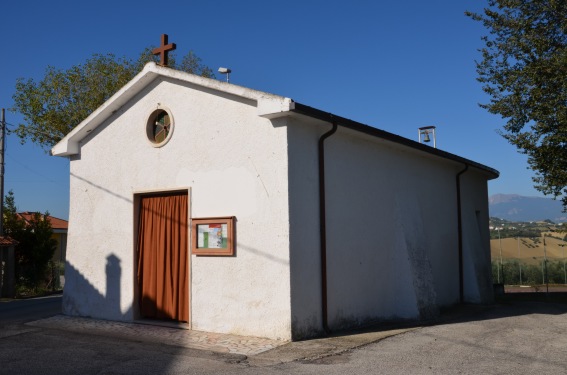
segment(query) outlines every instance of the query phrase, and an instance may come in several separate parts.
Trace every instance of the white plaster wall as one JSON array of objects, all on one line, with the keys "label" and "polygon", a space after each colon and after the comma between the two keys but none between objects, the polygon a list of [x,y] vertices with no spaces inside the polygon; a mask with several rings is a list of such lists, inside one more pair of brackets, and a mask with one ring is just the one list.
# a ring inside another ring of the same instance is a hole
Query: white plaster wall
[{"label": "white plaster wall", "polygon": [[491,266],[488,201],[488,193],[487,184],[483,180],[482,174],[474,171],[470,171],[462,175],[462,193],[465,198],[462,203],[463,242],[464,274],[464,301],[471,303],[492,303],[494,298],[493,291]]},{"label": "white plaster wall", "polygon": [[349,325],[354,321],[363,323],[379,319],[404,319],[429,318],[437,313],[437,306],[456,302],[458,298],[458,270],[455,169],[452,165],[381,141],[343,131],[329,140],[327,162],[329,250],[329,285],[333,295],[330,299],[330,322],[337,326]]},{"label": "white plaster wall", "polygon": [[[255,104],[235,97],[200,90],[189,84],[159,78],[82,142],[80,156],[71,159],[71,205],[64,312],[68,314],[93,316],[110,319],[132,320],[135,316],[134,296],[135,284],[134,229],[136,225],[133,203],[134,192],[190,188],[190,217],[236,216],[237,244],[235,257],[191,257],[191,294],[190,309],[193,329],[286,339],[290,339],[289,268],[289,226],[287,192],[287,140],[285,124],[280,120],[270,121],[257,116]],[[175,125],[171,141],[161,148],[152,147],[147,140],[145,128],[148,116],[159,104],[172,110]],[[107,283],[113,291],[107,291]]]},{"label": "white plaster wall", "polygon": [[[437,315],[439,307],[459,302],[459,278],[456,193],[456,174],[462,169],[461,165],[408,150],[379,139],[350,131],[343,128],[326,141],[327,228],[329,311],[329,323],[332,329],[368,323],[372,321],[427,318]],[[298,338],[314,336],[321,331],[322,318],[321,311],[317,157],[317,142],[321,134],[330,130],[330,126],[297,124],[290,124],[288,132],[289,153],[290,205],[291,286],[293,335]],[[486,177],[476,176],[475,185],[486,186]],[[474,192],[467,191],[463,196],[467,199],[468,195],[481,196],[484,191]]]},{"label": "white plaster wall", "polygon": [[318,161],[317,143],[320,135],[331,127],[322,127],[301,123],[295,119],[291,119],[288,128],[288,159],[290,234],[290,269],[291,303],[292,335],[294,339],[302,339],[316,336],[320,334],[322,329],[321,298],[321,272],[319,230]]}]

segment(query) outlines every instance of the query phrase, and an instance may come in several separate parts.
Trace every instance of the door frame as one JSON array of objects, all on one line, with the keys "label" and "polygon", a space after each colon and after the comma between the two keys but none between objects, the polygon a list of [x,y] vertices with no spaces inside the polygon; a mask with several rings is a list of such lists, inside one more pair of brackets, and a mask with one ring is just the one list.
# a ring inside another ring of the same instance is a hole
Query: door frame
[{"label": "door frame", "polygon": [[[138,255],[137,257],[140,207],[142,197],[147,196],[156,196],[165,195],[173,193],[187,193],[187,197],[188,205],[187,210],[188,214],[187,221],[187,242],[188,246],[187,251],[187,290],[188,294],[187,298],[188,308],[188,323],[177,322],[190,330],[192,326],[191,296],[192,298],[191,288],[192,284],[191,279],[192,274],[191,269],[191,248],[190,244],[191,234],[191,206],[192,199],[190,187],[178,187],[176,188],[169,188],[145,190],[136,190],[132,192],[133,212],[133,247],[132,251],[133,267],[132,277],[133,293],[132,309],[134,320],[145,320],[141,315],[139,304],[139,289],[137,277],[138,267]],[[160,324],[160,320],[151,320],[156,324]],[[162,322],[166,325],[171,325],[171,322]]]}]

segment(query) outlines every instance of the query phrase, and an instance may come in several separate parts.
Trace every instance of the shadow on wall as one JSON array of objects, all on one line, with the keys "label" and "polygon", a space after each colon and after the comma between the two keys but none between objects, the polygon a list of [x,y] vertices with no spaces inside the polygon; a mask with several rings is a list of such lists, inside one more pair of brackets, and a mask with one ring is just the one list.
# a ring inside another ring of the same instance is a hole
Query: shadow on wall
[{"label": "shadow on wall", "polygon": [[257,256],[263,257],[264,258],[272,262],[285,266],[289,268],[289,263],[286,259],[280,258],[269,253],[270,252],[260,250],[256,248],[244,245],[240,243],[239,243],[237,247],[238,249],[247,251]]},{"label": "shadow on wall", "polygon": [[[71,264],[67,262],[65,274],[67,279],[63,294],[62,310],[65,315],[86,317],[129,322],[144,317],[140,316],[141,307],[135,306],[131,303],[124,310],[121,293],[122,273],[121,261],[116,255],[112,254],[106,257],[105,271],[106,283],[106,293],[101,293],[98,288]],[[160,304],[151,296],[145,295],[139,299],[146,308],[146,318],[161,320],[176,320],[170,316],[172,312],[159,308]],[[148,313],[148,305],[152,313]]]},{"label": "shadow on wall", "polygon": [[63,296],[63,313],[67,315],[110,319],[124,321],[133,319],[132,308],[132,304],[124,312],[121,307],[121,287],[122,269],[120,264],[120,260],[116,255],[112,254],[106,258],[105,272],[106,278],[106,292],[104,295],[81,273],[71,264],[67,262],[65,271],[66,281]]},{"label": "shadow on wall", "polygon": [[[106,258],[105,270],[106,278],[106,291],[104,295],[82,274],[69,262],[66,266],[66,275],[68,279],[63,295],[63,314],[68,315],[97,318],[103,313],[106,314],[104,320],[132,320],[132,304],[124,311],[121,307],[121,289],[122,273],[121,260],[113,253]],[[185,362],[187,355],[182,347],[174,346],[164,346],[160,343],[147,343],[143,345],[156,345],[155,349],[148,347],[150,353],[160,353],[145,363],[146,372],[155,374],[169,373],[171,369],[177,368],[179,362]],[[114,343],[101,351],[97,351],[96,355],[114,355],[119,357],[124,355],[110,352],[119,345],[121,340],[113,339]],[[93,363],[78,364],[85,367],[86,372],[92,369]],[[119,364],[114,364],[113,369],[125,369]],[[46,363],[46,373],[55,372],[49,370],[50,363]],[[76,372],[83,372],[80,366]],[[93,267],[103,267],[102,263]],[[176,360],[179,355],[180,361]]]},{"label": "shadow on wall", "polygon": [[103,192],[112,196],[119,199],[132,204],[132,200],[128,198],[114,192],[108,189],[89,180],[75,174],[71,172],[70,175],[75,178],[88,184],[99,190],[103,191]]},{"label": "shadow on wall", "polygon": [[[99,267],[91,264],[77,268],[67,261],[65,277],[65,286],[63,296],[63,314],[70,315],[99,318],[122,321],[130,321],[140,318],[141,312],[147,317],[161,318],[171,316],[170,312],[166,311],[168,307],[178,308],[170,302],[177,299],[170,294],[178,292],[160,286],[157,290],[155,286],[145,284],[139,279],[135,282],[140,283],[131,297],[129,292],[128,301],[121,301],[122,270],[120,265],[121,259],[113,253],[106,258],[106,293],[102,294],[101,287],[104,281],[98,276],[103,274],[97,270],[89,274],[94,275],[90,281],[80,270]],[[186,189],[172,190],[142,194],[135,194],[132,198],[126,197],[71,172],[71,178],[78,179],[104,194],[116,199],[127,203],[132,206],[135,218],[133,232],[134,239],[141,241],[139,231],[144,229],[142,221],[142,215],[149,215],[155,220],[148,224],[149,233],[157,229],[162,233],[170,233],[170,228],[187,228],[187,222],[170,213],[184,206],[172,204],[164,208],[162,203],[157,209],[143,205],[143,198],[175,196],[180,195],[186,196],[187,201],[190,201],[190,191]],[[138,300],[137,295],[142,292],[142,285],[144,285],[144,295],[139,298],[141,304],[133,306],[131,299]],[[152,271],[146,276],[151,280],[156,280],[153,268],[149,267]],[[160,275],[159,280],[171,285],[167,280],[162,280]],[[142,250],[136,246],[138,252],[142,255]],[[184,317],[179,321],[187,321],[188,317]],[[122,302],[131,302],[128,307]],[[88,195],[88,188],[84,190]],[[142,274],[146,275],[145,268]]]},{"label": "shadow on wall", "polygon": [[[154,196],[174,194],[181,192],[187,192],[189,200],[191,200],[190,190],[187,190],[187,188],[181,188],[178,190],[173,190],[159,191],[144,193],[135,194],[134,200],[132,199],[116,193],[108,189],[89,180],[75,174],[70,173],[71,177],[75,178],[89,185],[105,194],[109,195],[120,200],[133,205],[135,210],[139,209],[140,202],[139,198],[143,196]],[[154,210],[150,210],[151,213],[156,214],[161,218],[167,217],[160,212]],[[180,222],[174,219],[173,223],[177,224]],[[138,217],[138,211],[134,211],[136,212],[136,217]],[[136,221],[136,227],[140,224]],[[88,189],[84,191],[88,193]]]}]

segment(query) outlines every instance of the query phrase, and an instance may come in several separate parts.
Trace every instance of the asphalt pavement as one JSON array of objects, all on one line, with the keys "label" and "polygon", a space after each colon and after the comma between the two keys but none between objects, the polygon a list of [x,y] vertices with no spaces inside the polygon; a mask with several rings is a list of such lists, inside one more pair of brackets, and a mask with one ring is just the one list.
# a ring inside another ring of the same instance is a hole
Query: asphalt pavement
[{"label": "asphalt pavement", "polygon": [[289,343],[254,355],[223,353],[181,346],[177,343],[160,340],[150,340],[134,335],[125,336],[116,331],[112,334],[98,331],[78,331],[42,327],[26,320],[36,314],[44,318],[50,302],[56,303],[57,298],[53,297],[47,302],[29,303],[35,314],[16,314],[5,307],[13,302],[0,302],[0,374],[273,374],[290,373],[331,375],[336,374],[567,374],[567,304],[539,302],[514,302],[489,306],[464,306],[450,311],[444,315],[442,320],[419,327],[380,326],[363,332],[347,332],[326,338]]},{"label": "asphalt pavement", "polygon": [[18,324],[49,317],[57,314],[61,314],[62,304],[62,298],[61,294],[54,294],[54,295],[42,297],[26,299],[20,299],[16,300],[12,299],[0,299],[0,329],[4,326]]}]

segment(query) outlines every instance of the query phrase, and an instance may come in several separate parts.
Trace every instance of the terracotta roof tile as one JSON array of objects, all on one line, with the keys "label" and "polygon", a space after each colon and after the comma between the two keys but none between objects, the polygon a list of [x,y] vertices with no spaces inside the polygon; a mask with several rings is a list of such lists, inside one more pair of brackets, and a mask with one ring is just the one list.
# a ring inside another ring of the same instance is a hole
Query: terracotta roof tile
[{"label": "terracotta roof tile", "polygon": [[17,245],[19,242],[15,240],[8,236],[0,236],[0,247],[6,247],[8,246]]},{"label": "terracotta roof tile", "polygon": [[[47,218],[50,222],[52,227],[52,229],[67,230],[68,228],[68,221],[51,216],[47,216]],[[21,212],[17,214],[27,223],[29,223],[32,219],[36,212],[32,212],[26,211],[25,212]],[[43,218],[43,216],[45,215],[41,214]]]}]

